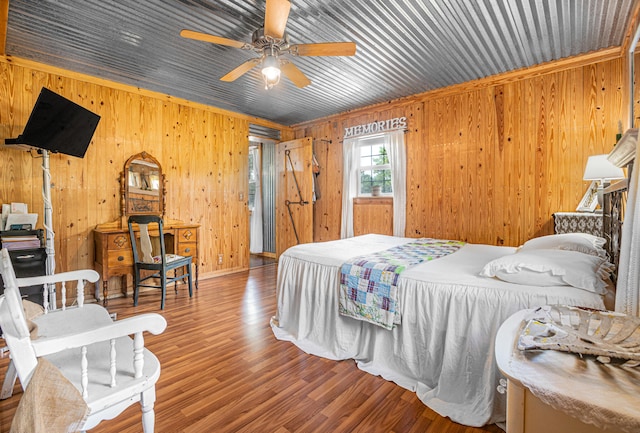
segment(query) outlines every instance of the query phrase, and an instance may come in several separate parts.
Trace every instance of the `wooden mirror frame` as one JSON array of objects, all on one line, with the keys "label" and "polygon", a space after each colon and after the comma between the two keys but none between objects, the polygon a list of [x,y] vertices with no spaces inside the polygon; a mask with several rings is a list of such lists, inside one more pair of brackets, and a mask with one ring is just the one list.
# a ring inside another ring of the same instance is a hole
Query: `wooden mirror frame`
[{"label": "wooden mirror frame", "polygon": [[[130,157],[125,163],[123,172],[121,174],[121,213],[124,222],[131,215],[155,215],[164,216],[166,189],[165,180],[160,163],[154,157],[143,151]],[[144,167],[149,167],[151,171],[150,173],[143,170],[130,170],[137,165]],[[137,187],[131,182],[136,182],[140,185]],[[157,183],[157,189],[152,186]],[[157,167],[157,175],[155,172],[155,167]],[[157,194],[153,192],[157,190]]]}]

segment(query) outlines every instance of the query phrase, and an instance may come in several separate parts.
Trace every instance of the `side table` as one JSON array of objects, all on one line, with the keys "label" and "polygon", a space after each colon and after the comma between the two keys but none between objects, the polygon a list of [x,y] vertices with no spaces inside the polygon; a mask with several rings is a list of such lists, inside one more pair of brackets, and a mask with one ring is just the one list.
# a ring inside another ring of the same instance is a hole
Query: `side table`
[{"label": "side table", "polygon": [[[601,364],[592,356],[583,356],[550,350],[538,351],[523,355],[516,343],[524,322],[532,310],[523,310],[514,314],[502,324],[496,336],[495,354],[498,367],[507,380],[507,400],[506,433],[614,433],[637,432],[640,425],[640,409],[636,403],[640,387],[635,378],[637,374],[632,368],[626,369],[615,364]],[[542,400],[541,395],[555,403],[549,404]],[[585,384],[591,386],[588,392],[584,392]],[[626,375],[628,380],[619,380]]]}]

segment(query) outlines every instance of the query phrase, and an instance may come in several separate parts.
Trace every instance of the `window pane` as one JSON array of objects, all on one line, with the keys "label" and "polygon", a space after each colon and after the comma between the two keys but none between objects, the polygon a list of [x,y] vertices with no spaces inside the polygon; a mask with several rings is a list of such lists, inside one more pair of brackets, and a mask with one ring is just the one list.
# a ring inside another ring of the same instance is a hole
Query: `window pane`
[{"label": "window pane", "polygon": [[378,145],[371,151],[374,155],[372,159],[373,159],[374,164],[377,165],[389,164],[388,156],[385,147],[382,145]]},{"label": "window pane", "polygon": [[372,151],[371,146],[367,145],[365,145],[360,147],[360,166],[362,167],[371,166],[372,164],[371,155],[372,157]]},{"label": "window pane", "polygon": [[380,186],[383,193],[392,193],[391,182],[391,171],[388,169],[360,169],[360,194],[370,194],[373,186]]},{"label": "window pane", "polygon": [[371,153],[372,150],[370,145],[361,145],[360,148],[361,156],[369,156],[373,153]]},{"label": "window pane", "polygon": [[375,170],[373,175],[373,179],[374,183],[378,185],[382,185],[384,183],[385,177],[385,170]]},{"label": "window pane", "polygon": [[371,189],[373,184],[372,171],[370,170],[361,170],[360,175],[360,193],[362,194],[366,194],[371,193]]}]

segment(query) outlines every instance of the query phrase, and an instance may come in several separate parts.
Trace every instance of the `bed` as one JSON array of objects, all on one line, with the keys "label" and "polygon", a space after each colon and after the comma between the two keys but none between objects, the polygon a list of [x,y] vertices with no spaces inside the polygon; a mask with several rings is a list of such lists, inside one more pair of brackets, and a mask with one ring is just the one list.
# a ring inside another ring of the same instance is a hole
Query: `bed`
[{"label": "bed", "polygon": [[[294,246],[280,256],[277,280],[277,311],[270,324],[277,339],[291,342],[307,353],[335,360],[354,359],[360,369],[382,377],[416,393],[420,400],[439,414],[464,425],[479,426],[504,421],[506,397],[496,390],[501,377],[493,357],[496,332],[503,321],[519,310],[549,304],[564,304],[603,309],[611,286],[603,277],[606,269],[598,269],[596,279],[602,278],[598,289],[591,290],[565,285],[536,286],[520,283],[516,284],[480,274],[487,271],[489,263],[497,263],[528,251],[523,249],[474,244],[465,244],[449,255],[412,266],[402,272],[397,282],[397,301],[401,321],[390,330],[369,322],[342,315],[339,311],[339,297],[342,265],[354,257],[368,253],[384,251],[416,240],[372,234],[347,239]],[[586,257],[584,252],[569,251]],[[555,236],[546,239],[556,241]]]}]

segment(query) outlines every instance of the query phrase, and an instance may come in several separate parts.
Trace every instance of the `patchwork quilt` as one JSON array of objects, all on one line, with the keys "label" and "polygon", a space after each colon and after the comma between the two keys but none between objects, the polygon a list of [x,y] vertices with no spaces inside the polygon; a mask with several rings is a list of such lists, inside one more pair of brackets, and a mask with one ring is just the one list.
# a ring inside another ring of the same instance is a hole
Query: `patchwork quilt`
[{"label": "patchwork quilt", "polygon": [[456,251],[466,243],[461,241],[440,240],[429,238],[421,238],[411,242],[369,255],[355,257],[344,263],[341,267],[339,303],[339,314],[369,322],[387,329],[391,329],[401,321],[397,298],[397,284],[401,273],[410,267],[429,260],[433,260],[450,254]]}]

